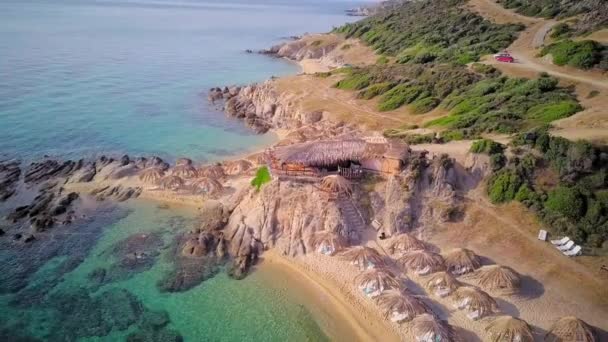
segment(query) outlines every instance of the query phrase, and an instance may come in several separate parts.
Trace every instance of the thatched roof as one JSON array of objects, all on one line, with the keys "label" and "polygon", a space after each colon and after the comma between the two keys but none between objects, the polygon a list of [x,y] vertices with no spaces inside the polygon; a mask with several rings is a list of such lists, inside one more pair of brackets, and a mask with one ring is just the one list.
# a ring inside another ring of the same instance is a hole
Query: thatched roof
[{"label": "thatched roof", "polygon": [[420,315],[413,320],[413,332],[416,342],[452,342],[456,341],[456,334],[450,325],[443,321],[439,320],[429,313]]},{"label": "thatched roof", "polygon": [[407,157],[408,149],[407,145],[395,142],[379,143],[368,143],[363,139],[343,138],[345,139],[328,140],[300,143],[276,148],[273,152],[274,157],[282,163],[308,165],[321,167],[335,165],[343,162],[352,161],[357,161],[365,159],[375,159],[384,157],[403,160]]},{"label": "thatched roof", "polygon": [[409,251],[397,260],[400,265],[409,270],[411,270],[419,274],[425,274],[432,273],[444,270],[445,268],[443,257],[439,254],[428,251],[423,250]]},{"label": "thatched roof", "polygon": [[191,159],[187,158],[180,158],[176,160],[176,165],[180,166],[181,165],[192,165],[193,163]]},{"label": "thatched roof", "polygon": [[469,286],[464,286],[457,289],[453,294],[453,299],[457,307],[461,309],[466,309],[470,312],[477,312],[479,318],[497,312],[498,308],[497,302],[492,297],[482,290]]},{"label": "thatched roof", "polygon": [[426,283],[426,288],[432,291],[438,291],[444,293],[448,295],[452,293],[461,286],[460,282],[452,275],[448,272],[437,272],[432,274]]},{"label": "thatched roof", "polygon": [[163,169],[159,167],[152,167],[144,169],[140,172],[139,177],[140,180],[146,183],[153,184],[157,184],[160,179],[165,175],[165,173]]},{"label": "thatched roof", "polygon": [[525,342],[534,342],[534,340],[530,326],[523,320],[509,316],[502,316],[490,323],[486,328],[489,335],[489,341],[494,342],[512,341]]},{"label": "thatched roof", "polygon": [[388,270],[382,269],[371,269],[365,271],[357,276],[355,279],[355,281],[359,287],[366,287],[371,286],[376,289],[398,289],[401,287],[401,283],[397,277],[393,273]]},{"label": "thatched roof", "polygon": [[214,194],[222,190],[223,188],[222,184],[216,180],[208,177],[202,177],[196,179],[189,184],[192,190],[198,193],[209,194]]},{"label": "thatched roof", "polygon": [[331,175],[323,178],[320,185],[320,189],[328,192],[335,193],[352,194],[352,185],[350,181],[343,177],[339,175]]},{"label": "thatched roof", "polygon": [[183,178],[193,178],[197,176],[198,174],[197,170],[191,165],[187,164],[181,164],[176,166],[170,170],[171,175],[177,176]]},{"label": "thatched roof", "polygon": [[519,274],[509,267],[497,265],[491,265],[489,266],[485,266],[481,268],[476,272],[475,276],[478,280],[481,287],[488,291],[498,291],[504,294],[513,294],[518,292],[520,287],[520,278]]},{"label": "thatched roof", "polygon": [[177,176],[172,175],[168,175],[160,179],[159,182],[160,187],[167,190],[172,190],[174,191],[179,190],[183,188],[185,183],[183,179]]},{"label": "thatched roof", "polygon": [[224,166],[224,170],[225,174],[230,175],[237,175],[245,172],[248,171],[253,168],[253,164],[250,161],[246,160],[237,160],[235,161],[227,162]]},{"label": "thatched roof", "polygon": [[347,246],[347,242],[345,238],[341,235],[336,232],[328,231],[320,231],[312,234],[310,241],[311,246],[317,251],[321,248],[328,247],[331,255],[343,249]]},{"label": "thatched roof", "polygon": [[459,275],[471,272],[481,267],[481,263],[478,256],[470,250],[466,249],[459,249],[461,248],[450,251],[445,257],[445,262],[447,270],[457,275]]},{"label": "thatched roof", "polygon": [[198,176],[203,177],[207,177],[217,179],[223,178],[225,175],[224,169],[221,166],[217,165],[206,165],[208,166],[203,166],[198,169]]},{"label": "thatched roof", "polygon": [[389,246],[389,250],[392,254],[401,252],[400,253],[412,251],[417,250],[422,250],[426,248],[425,243],[416,238],[412,235],[407,233],[403,233],[396,236],[391,239],[391,243]]},{"label": "thatched roof", "polygon": [[360,269],[366,269],[378,267],[384,265],[384,260],[377,250],[369,247],[363,246],[355,246],[347,249],[339,253],[338,255],[345,260],[352,262],[354,264],[358,265]]},{"label": "thatched roof", "polygon": [[395,313],[404,314],[408,317],[404,320],[408,321],[417,316],[430,312],[430,310],[426,304],[411,294],[397,289],[393,289],[382,292],[376,299],[377,304],[384,312],[387,319]]},{"label": "thatched roof", "polygon": [[565,317],[558,320],[551,328],[545,336],[545,341],[552,342],[574,341],[579,342],[595,342],[596,340],[595,334],[592,327],[583,321],[573,316]]}]

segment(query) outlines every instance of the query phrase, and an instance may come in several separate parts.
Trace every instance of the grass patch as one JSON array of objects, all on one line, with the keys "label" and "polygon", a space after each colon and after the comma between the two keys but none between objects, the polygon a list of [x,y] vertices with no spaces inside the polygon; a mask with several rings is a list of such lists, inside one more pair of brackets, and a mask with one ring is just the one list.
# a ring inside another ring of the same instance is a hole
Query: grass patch
[{"label": "grass patch", "polygon": [[344,79],[338,82],[333,86],[336,88],[346,90],[360,90],[369,86],[371,82],[371,77],[365,74],[356,73],[349,75]]},{"label": "grass patch", "polygon": [[568,117],[583,109],[577,102],[571,101],[562,101],[562,102],[550,104],[540,104],[533,107],[529,109],[527,113],[527,117],[536,121],[540,123],[549,123],[553,121]]},{"label": "grass patch", "polygon": [[384,83],[379,83],[370,85],[369,87],[361,91],[357,94],[357,98],[369,100],[375,97],[383,94],[390,90],[394,85],[393,83],[389,82],[382,82]]}]

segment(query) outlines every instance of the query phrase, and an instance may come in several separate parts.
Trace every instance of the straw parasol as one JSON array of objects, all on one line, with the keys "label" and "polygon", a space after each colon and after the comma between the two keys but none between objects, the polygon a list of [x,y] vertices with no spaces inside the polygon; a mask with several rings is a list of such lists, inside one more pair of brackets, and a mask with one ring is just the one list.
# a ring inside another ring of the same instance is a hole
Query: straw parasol
[{"label": "straw parasol", "polygon": [[403,267],[407,269],[412,270],[419,275],[424,275],[444,270],[445,268],[443,257],[439,254],[423,250],[418,250],[414,251],[408,252],[396,261]]},{"label": "straw parasol", "polygon": [[369,247],[363,246],[355,246],[347,249],[339,253],[339,256],[355,265],[359,266],[359,268],[363,270],[378,267],[384,265],[384,261],[381,255],[374,249]]},{"label": "straw parasol", "polygon": [[475,320],[496,312],[498,310],[498,306],[495,300],[485,292],[474,287],[464,286],[459,288],[454,292],[453,297],[455,304],[453,305],[460,309],[466,309],[469,313],[469,318]]},{"label": "straw parasol", "polygon": [[197,170],[191,165],[185,164],[180,164],[182,165],[177,165],[173,168],[171,170],[171,175],[177,176],[183,178],[193,178],[197,176],[198,174]]},{"label": "straw parasol", "polygon": [[176,164],[177,166],[188,165],[192,165],[193,163],[191,159],[187,158],[179,158],[178,160],[177,158]]},{"label": "straw parasol", "polygon": [[207,165],[209,166],[204,166],[199,168],[198,171],[198,176],[203,177],[207,177],[217,179],[223,178],[225,175],[224,169],[221,166],[217,165]]},{"label": "straw parasol", "polygon": [[449,295],[459,288],[461,284],[453,275],[448,272],[439,272],[432,274],[426,283],[426,288],[431,291],[433,291],[436,295],[440,297],[444,297]]},{"label": "straw parasol", "polygon": [[462,248],[454,249],[445,256],[445,262],[447,270],[451,272],[456,275],[461,275],[467,273],[472,272],[482,266],[481,265],[479,258],[475,253],[470,250]]},{"label": "straw parasol", "polygon": [[486,328],[486,332],[489,332],[490,342],[502,342],[506,341],[513,342],[533,342],[534,340],[530,326],[523,320],[509,316],[502,316],[490,323]]},{"label": "straw parasol", "polygon": [[389,251],[393,254],[397,252],[403,252],[401,253],[417,250],[422,250],[426,247],[424,243],[410,234],[406,233],[402,233],[394,237],[389,247]]},{"label": "straw parasol", "polygon": [[214,194],[220,192],[223,188],[222,184],[216,180],[208,177],[203,177],[194,180],[190,185],[193,190],[198,193],[209,194]]},{"label": "straw parasol", "polygon": [[139,179],[144,182],[146,183],[153,184],[157,184],[160,179],[165,175],[165,173],[163,169],[159,167],[151,167],[143,170],[139,175]]},{"label": "straw parasol", "polygon": [[478,280],[481,287],[488,291],[498,291],[504,294],[512,294],[517,293],[520,287],[520,278],[519,274],[509,267],[497,265],[481,267],[477,272],[476,277]]},{"label": "straw parasol", "polygon": [[456,336],[451,326],[445,322],[439,320],[429,313],[420,315],[413,320],[413,332],[416,342],[449,342],[456,341]]},{"label": "straw parasol", "polygon": [[596,340],[593,328],[583,321],[573,316],[564,317],[555,322],[545,337],[545,341],[554,342],[570,341],[583,342],[595,342]]},{"label": "straw parasol", "polygon": [[346,239],[341,235],[335,232],[329,231],[321,231],[313,233],[310,239],[310,243],[314,249],[320,253],[327,255],[332,255],[346,247],[347,245]]},{"label": "straw parasol", "polygon": [[401,283],[397,277],[393,273],[388,270],[382,269],[371,269],[365,271],[357,276],[355,280],[361,290],[369,289],[369,290],[382,292],[388,289],[400,289]]},{"label": "straw parasol", "polygon": [[376,301],[379,307],[384,311],[386,320],[390,318],[393,322],[411,321],[414,317],[431,312],[427,305],[411,294],[395,289],[391,289],[385,291],[376,298]]},{"label": "straw parasol", "polygon": [[184,186],[184,180],[181,178],[177,176],[173,175],[169,175],[160,179],[159,182],[160,187],[167,190],[172,190],[174,191],[182,189]]},{"label": "straw parasol", "polygon": [[331,175],[323,178],[320,185],[320,188],[325,191],[333,193],[339,193],[352,194],[352,186],[350,181],[339,175]]},{"label": "straw parasol", "polygon": [[245,160],[236,160],[238,161],[227,162],[224,166],[224,170],[225,174],[230,175],[236,175],[241,174],[253,168],[253,164],[249,161]]}]

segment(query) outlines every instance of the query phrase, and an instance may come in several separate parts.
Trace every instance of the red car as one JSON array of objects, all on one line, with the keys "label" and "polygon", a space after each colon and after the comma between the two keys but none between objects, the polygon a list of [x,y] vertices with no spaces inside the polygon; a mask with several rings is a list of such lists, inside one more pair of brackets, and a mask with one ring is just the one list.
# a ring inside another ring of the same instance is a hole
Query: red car
[{"label": "red car", "polygon": [[504,52],[499,54],[494,55],[495,60],[502,62],[510,63],[514,63],[515,61],[515,59],[508,53]]}]

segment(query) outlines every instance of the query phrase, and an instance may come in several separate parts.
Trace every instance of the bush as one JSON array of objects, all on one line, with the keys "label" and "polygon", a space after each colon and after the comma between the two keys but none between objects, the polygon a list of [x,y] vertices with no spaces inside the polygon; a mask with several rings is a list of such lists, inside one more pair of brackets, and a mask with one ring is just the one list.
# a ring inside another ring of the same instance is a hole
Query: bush
[{"label": "bush", "polygon": [[492,140],[488,139],[483,139],[481,140],[474,141],[470,148],[470,152],[479,154],[482,153],[490,155],[495,154],[502,154],[505,148],[505,146]]},{"label": "bush", "polygon": [[503,203],[508,202],[514,199],[522,183],[522,179],[513,170],[501,170],[493,175],[489,180],[488,185],[488,192],[490,199],[493,203]]},{"label": "bush", "polygon": [[365,88],[370,85],[370,77],[365,74],[356,73],[352,73],[354,74],[349,75],[344,79],[338,82],[333,86],[336,88],[346,90],[359,90]]},{"label": "bush", "polygon": [[411,107],[412,113],[417,114],[423,114],[428,112],[432,110],[438,106],[440,102],[440,100],[434,97],[425,97],[427,98],[422,98],[417,100],[412,103]]},{"label": "bush", "polygon": [[369,100],[379,95],[381,95],[385,93],[391,89],[394,85],[394,84],[389,82],[386,82],[382,83],[374,84],[365,89],[361,91],[357,94],[357,98]]},{"label": "bush", "polygon": [[570,36],[570,35],[572,31],[568,24],[564,23],[559,23],[551,29],[551,33],[550,37],[554,39],[557,39],[566,37]]},{"label": "bush", "polygon": [[472,66],[472,70],[478,73],[485,75],[489,75],[496,76],[500,75],[500,71],[494,67],[490,65],[479,63],[473,63]]},{"label": "bush", "polygon": [[411,103],[417,99],[424,91],[423,87],[417,86],[411,86],[406,84],[398,85],[387,92],[383,95],[380,101],[378,109],[381,111],[388,111],[396,109],[402,106],[402,105]]},{"label": "bush", "polygon": [[551,54],[555,64],[560,66],[567,65],[583,69],[588,69],[599,65],[602,61],[608,57],[603,56],[604,47],[596,41],[589,40],[579,41],[573,41],[567,39],[544,47],[541,51],[541,55],[544,56],[548,54]]},{"label": "bush", "polygon": [[558,214],[574,220],[580,219],[583,213],[584,207],[584,203],[580,193],[576,189],[563,186],[559,186],[548,194],[547,200],[545,203],[545,208],[554,214]]},{"label": "bush", "polygon": [[388,64],[389,62],[389,58],[385,56],[381,56],[377,59],[376,63],[380,65]]},{"label": "bush", "polygon": [[542,123],[549,123],[553,121],[568,117],[582,110],[582,108],[577,102],[573,101],[563,101],[558,103],[543,104],[539,104],[529,109],[526,114],[527,117],[537,122]]}]

